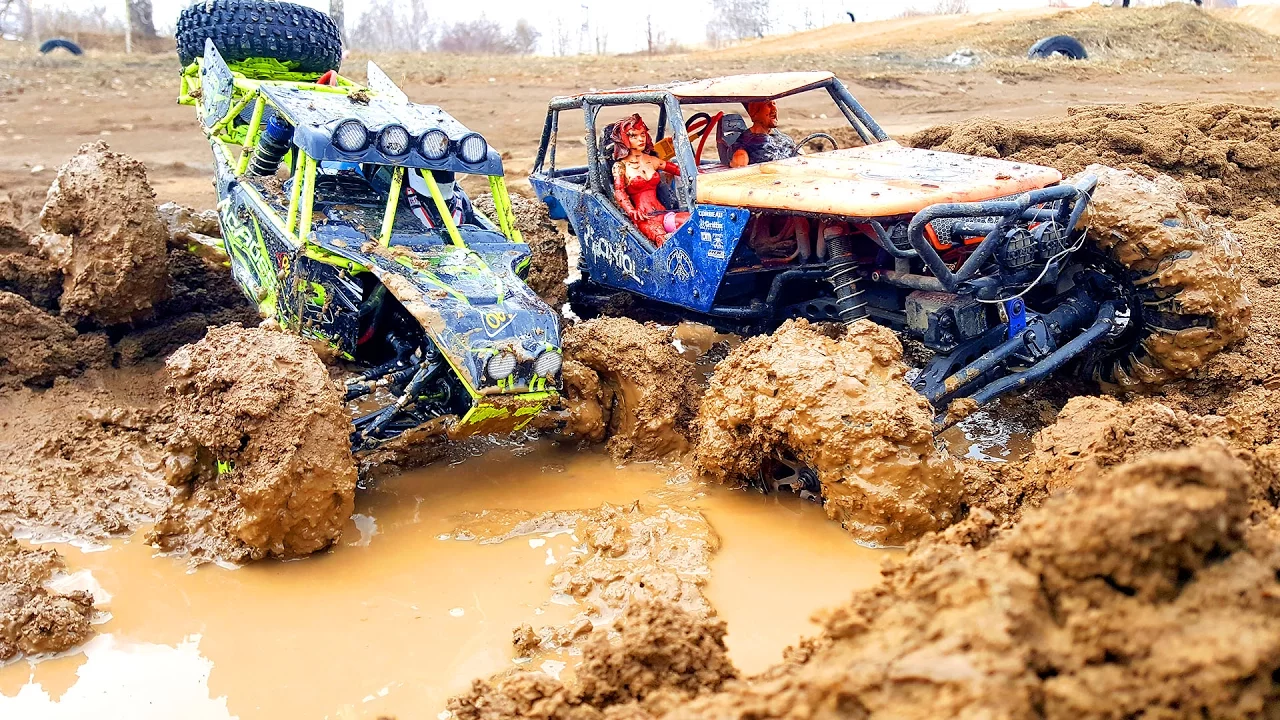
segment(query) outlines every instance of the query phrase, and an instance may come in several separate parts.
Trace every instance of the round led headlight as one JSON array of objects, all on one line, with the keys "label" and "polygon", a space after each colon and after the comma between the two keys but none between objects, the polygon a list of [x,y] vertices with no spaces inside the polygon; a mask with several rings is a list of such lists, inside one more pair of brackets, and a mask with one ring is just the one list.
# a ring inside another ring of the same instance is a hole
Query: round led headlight
[{"label": "round led headlight", "polygon": [[515,370],[517,363],[517,357],[512,353],[508,352],[504,352],[490,358],[486,366],[486,372],[490,379],[497,381],[510,376]]},{"label": "round led headlight", "polygon": [[481,136],[473,133],[463,138],[460,143],[459,150],[459,157],[465,162],[469,164],[474,164],[482,161],[487,157],[488,149],[487,141]]},{"label": "round led headlight", "polygon": [[385,155],[394,157],[403,155],[409,151],[413,140],[407,129],[399,125],[392,125],[385,128],[379,133],[377,143],[379,151]]},{"label": "round led headlight", "polygon": [[534,360],[533,370],[535,375],[550,378],[560,371],[562,364],[562,357],[560,353],[553,350],[546,350]]},{"label": "round led headlight", "polygon": [[333,134],[333,142],[340,150],[350,153],[356,153],[365,150],[369,144],[368,129],[358,120],[352,119],[344,121],[338,125]]},{"label": "round led headlight", "polygon": [[450,141],[448,136],[444,131],[437,129],[433,129],[423,135],[420,144],[420,150],[423,156],[429,160],[436,161],[440,160],[446,157],[450,148]]}]

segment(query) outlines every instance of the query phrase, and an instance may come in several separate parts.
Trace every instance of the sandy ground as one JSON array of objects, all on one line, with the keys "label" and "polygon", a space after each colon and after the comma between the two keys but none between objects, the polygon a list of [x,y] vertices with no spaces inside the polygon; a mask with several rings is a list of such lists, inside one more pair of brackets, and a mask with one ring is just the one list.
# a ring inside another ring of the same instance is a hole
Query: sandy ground
[{"label": "sandy ground", "polygon": [[[972,46],[989,33],[993,18],[978,16],[959,24],[948,18],[922,18],[865,26],[841,26],[731,51],[655,57],[509,58],[377,55],[373,57],[416,101],[441,105],[509,155],[508,171],[518,179],[532,167],[549,98],[581,91],[757,71],[827,69],[838,74],[891,135],[905,134],[934,124],[981,115],[1015,118],[1064,113],[1069,106],[1123,102],[1229,101],[1270,106],[1280,99],[1280,64],[1274,55],[1231,56],[1215,51],[1188,53],[1178,62],[1109,59],[1106,55],[1083,66],[1006,60],[965,69],[937,62],[957,47]],[[177,69],[173,56],[126,56],[90,50],[82,59],[35,55],[31,49],[3,43],[0,52],[0,184],[8,189],[47,186],[52,172],[84,142],[100,138],[147,165],[159,199],[199,207],[212,207],[211,158],[203,137],[194,126],[191,109],[176,105]],[[800,108],[781,116],[783,124],[807,130],[831,125]],[[363,77],[366,55],[349,58],[345,69],[355,78]],[[874,43],[863,37],[874,29]]]}]

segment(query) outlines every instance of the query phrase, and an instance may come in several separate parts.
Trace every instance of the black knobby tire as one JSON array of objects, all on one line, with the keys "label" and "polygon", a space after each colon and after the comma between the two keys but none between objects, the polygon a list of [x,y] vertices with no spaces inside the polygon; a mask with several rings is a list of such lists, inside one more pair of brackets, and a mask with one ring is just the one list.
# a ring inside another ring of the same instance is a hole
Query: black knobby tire
[{"label": "black knobby tire", "polygon": [[342,56],[342,44],[340,32],[331,18],[323,12],[293,3],[264,0],[203,0],[183,10],[178,20],[176,37],[180,62],[184,68],[204,55],[205,41],[211,39],[225,60],[233,62],[256,58],[267,58],[291,65],[299,72],[322,73],[340,68]]},{"label": "black knobby tire", "polygon": [[1087,59],[1088,55],[1080,41],[1068,35],[1059,35],[1043,38],[1032,45],[1027,54],[1028,58],[1047,58],[1059,54],[1075,60]]},{"label": "black knobby tire", "polygon": [[47,40],[40,45],[39,52],[43,54],[47,54],[57,49],[63,49],[74,55],[79,56],[83,54],[82,49],[75,43],[69,40],[62,38],[56,38]]}]

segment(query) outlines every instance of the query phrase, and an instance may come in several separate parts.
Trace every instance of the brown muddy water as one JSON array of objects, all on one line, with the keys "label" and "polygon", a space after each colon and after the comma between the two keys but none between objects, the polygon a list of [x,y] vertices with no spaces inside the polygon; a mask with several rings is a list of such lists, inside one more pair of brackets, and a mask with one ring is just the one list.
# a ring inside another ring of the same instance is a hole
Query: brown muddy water
[{"label": "brown muddy water", "polygon": [[62,657],[13,663],[0,669],[0,718],[316,718],[433,717],[472,680],[512,666],[512,629],[525,622],[537,627],[567,621],[576,609],[552,601],[549,584],[554,567],[576,541],[567,535],[520,537],[498,544],[481,544],[456,531],[464,514],[513,509],[535,512],[598,507],[602,502],[692,505],[703,512],[721,539],[705,593],[728,626],[730,656],[744,672],[752,673],[778,661],[784,648],[815,629],[808,619],[815,610],[844,602],[852,591],[877,583],[880,564],[893,552],[860,547],[815,504],[786,495],[763,495],[699,483],[677,468],[644,463],[618,468],[604,455],[542,440],[524,445],[490,443],[472,448],[477,456],[388,479],[357,499],[357,512],[339,548],[302,561],[260,563],[236,569],[207,565],[193,571],[178,558],[160,557],[137,536],[92,553],[61,545],[69,567],[83,572],[65,580],[93,589],[108,617],[89,644]]}]

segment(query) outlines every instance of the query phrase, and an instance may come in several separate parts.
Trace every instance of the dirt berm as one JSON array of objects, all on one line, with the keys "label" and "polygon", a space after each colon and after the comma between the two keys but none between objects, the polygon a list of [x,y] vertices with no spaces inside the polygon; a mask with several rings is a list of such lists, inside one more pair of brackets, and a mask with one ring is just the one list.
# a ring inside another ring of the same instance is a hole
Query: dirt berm
[{"label": "dirt berm", "polygon": [[106,326],[147,318],[154,312],[154,305],[166,295],[169,278],[166,249],[170,235],[156,212],[155,194],[148,181],[145,166],[129,157],[111,151],[104,141],[84,145],[58,172],[40,216],[42,228],[58,237],[45,239],[42,243],[63,272],[63,288],[60,300],[61,311],[73,324],[88,319],[99,325]]},{"label": "dirt berm", "polygon": [[74,591],[64,594],[48,590],[44,584],[64,567],[61,557],[54,550],[38,550],[23,548],[0,526],[0,665],[20,654],[58,653],[85,641],[91,633],[90,621],[93,613],[93,597],[85,591]]},{"label": "dirt berm", "polygon": [[1134,171],[1147,178],[1164,173],[1186,185],[1190,200],[1221,216],[1243,218],[1273,207],[1280,195],[1280,109],[1227,104],[1188,103],[1090,106],[1069,108],[1067,117],[1046,117],[1014,122],[981,117],[949,125],[932,127],[902,139],[905,145],[989,157],[1000,157],[1045,165],[1072,175],[1095,163]]},{"label": "dirt berm", "polygon": [[638,718],[671,708],[701,692],[713,691],[737,674],[729,660],[724,642],[726,627],[721,620],[701,619],[669,604],[642,601],[631,604],[619,622],[616,641],[604,630],[597,630],[582,645],[582,661],[569,684],[538,672],[518,672],[474,682],[470,692],[451,700],[448,707],[457,720],[594,720],[604,716],[620,718],[619,710],[625,707]]},{"label": "dirt berm", "polygon": [[695,364],[681,356],[672,343],[673,330],[624,318],[600,318],[572,325],[563,332],[564,364],[563,375],[570,418],[566,433],[595,443],[607,438],[609,451],[617,460],[652,460],[687,451],[695,434],[692,424],[702,392],[695,380]]},{"label": "dirt berm", "polygon": [[170,441],[171,463],[181,466],[168,479],[183,490],[155,526],[148,539],[165,550],[188,553],[196,559],[241,562],[269,557],[285,558],[300,557],[328,547],[338,539],[353,510],[356,472],[350,449],[350,423],[336,387],[315,352],[299,337],[279,332],[230,326],[211,330],[202,341],[179,349],[167,361],[177,436]]},{"label": "dirt berm", "polygon": [[751,338],[735,349],[716,368],[697,418],[701,431],[696,451],[697,469],[719,480],[751,479],[778,456],[790,455],[818,473],[827,512],[863,543],[898,546],[955,522],[960,511],[961,483],[959,469],[936,444],[932,432],[933,409],[906,381],[901,344],[892,331],[868,321],[858,322],[833,339],[802,319],[788,322],[772,335]]}]

